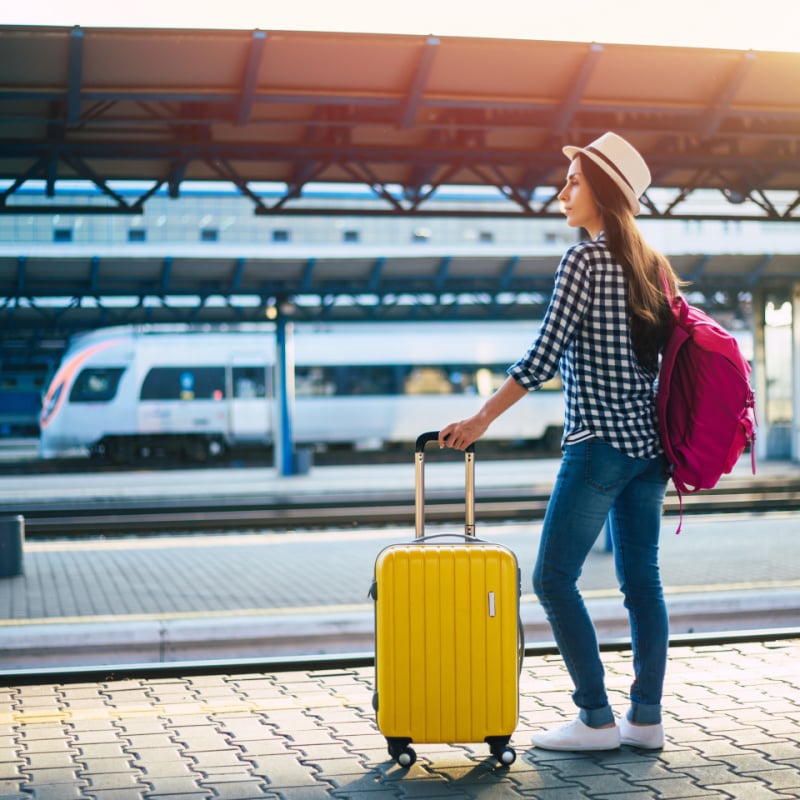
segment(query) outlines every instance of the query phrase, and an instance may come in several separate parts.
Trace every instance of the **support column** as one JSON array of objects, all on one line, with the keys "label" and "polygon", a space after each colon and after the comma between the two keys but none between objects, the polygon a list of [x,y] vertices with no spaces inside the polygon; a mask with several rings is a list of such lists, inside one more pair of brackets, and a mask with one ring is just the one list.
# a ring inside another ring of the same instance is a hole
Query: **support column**
[{"label": "support column", "polygon": [[274,453],[274,465],[280,475],[286,476],[295,474],[293,427],[294,405],[295,400],[294,367],[293,325],[283,305],[280,301],[277,305],[276,328],[275,392],[275,421],[273,427],[275,432]]},{"label": "support column", "polygon": [[757,461],[769,459],[769,420],[767,410],[767,391],[765,340],[765,323],[766,297],[762,289],[755,289],[752,294],[753,310],[753,359],[751,381],[755,393],[756,413],[758,424],[755,447]]},{"label": "support column", "polygon": [[790,457],[793,462],[800,462],[800,282],[795,282],[792,288],[792,399],[791,446]]},{"label": "support column", "polygon": [[760,458],[797,461],[800,457],[800,398],[797,393],[800,382],[800,363],[798,359],[798,345],[800,341],[800,284],[764,289],[754,294],[754,312],[756,323],[755,355],[758,369],[756,375],[756,409],[759,426],[757,434],[757,454]]}]

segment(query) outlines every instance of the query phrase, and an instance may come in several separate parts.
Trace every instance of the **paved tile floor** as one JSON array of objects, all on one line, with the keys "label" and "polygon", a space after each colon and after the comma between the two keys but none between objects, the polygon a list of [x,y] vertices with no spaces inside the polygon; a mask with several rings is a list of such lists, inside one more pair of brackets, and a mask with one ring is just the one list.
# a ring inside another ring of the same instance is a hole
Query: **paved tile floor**
[{"label": "paved tile floor", "polygon": [[[417,745],[418,761],[406,771],[389,760],[372,709],[372,668],[338,668],[313,671],[125,679],[120,681],[8,686],[0,689],[0,797],[4,800],[213,800],[361,798],[471,798],[563,800],[739,798],[753,800],[800,798],[800,639],[733,644],[673,647],[665,695],[666,747],[661,751],[641,751],[627,746],[611,752],[580,754],[545,752],[529,746],[530,732],[572,718],[569,681],[558,656],[528,656],[522,672],[519,726],[512,740],[519,756],[509,768],[498,767],[484,744]],[[614,705],[622,712],[630,673],[630,653],[623,650],[603,653]]]}]

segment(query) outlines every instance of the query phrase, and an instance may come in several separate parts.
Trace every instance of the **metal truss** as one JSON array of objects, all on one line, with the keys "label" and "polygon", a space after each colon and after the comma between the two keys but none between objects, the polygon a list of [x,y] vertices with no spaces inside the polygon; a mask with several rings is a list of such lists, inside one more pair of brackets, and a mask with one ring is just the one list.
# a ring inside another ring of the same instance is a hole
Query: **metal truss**
[{"label": "metal truss", "polygon": [[[200,33],[151,31],[113,32],[126,47],[120,50],[117,82],[107,82],[92,48],[111,48],[112,32],[77,28],[42,33],[21,28],[0,32],[0,39],[23,57],[0,93],[0,175],[9,182],[0,195],[0,214],[141,214],[151,196],[165,187],[177,199],[185,180],[214,180],[232,183],[251,201],[256,215],[281,215],[558,216],[556,192],[565,168],[560,146],[569,141],[584,142],[610,128],[624,133],[643,151],[653,171],[653,191],[644,197],[645,214],[658,218],[795,221],[800,218],[800,102],[795,88],[800,55],[648,48],[562,42],[551,73],[531,74],[528,94],[507,87],[518,78],[514,66],[531,69],[550,54],[555,44],[407,37],[252,32]],[[314,182],[345,182],[368,187],[377,202],[368,207],[310,203],[303,191]],[[446,209],[438,203],[437,190],[451,185],[493,187],[506,202],[500,208]],[[103,193],[104,203],[73,206],[58,201],[61,180],[86,179]],[[180,57],[189,62],[220,64],[231,77],[213,86],[172,65]],[[43,58],[54,41],[65,50],[65,59],[40,83],[26,75],[26,65]],[[151,52],[169,65],[162,81],[143,87],[137,75]],[[33,179],[43,180],[49,203],[33,205],[20,200],[19,189]],[[149,187],[131,202],[114,188],[116,181],[146,181]],[[647,93],[636,94],[614,76],[623,69],[648,85]],[[485,86],[479,90],[469,80],[478,57],[486,64]],[[357,77],[343,66],[361,57],[375,69]],[[266,197],[257,185],[268,181],[285,187],[279,198]],[[698,202],[699,193],[711,190],[720,203]],[[224,61],[234,51],[239,67],[232,72]],[[329,66],[323,73],[313,63],[324,54]],[[690,61],[695,73],[680,83]]]}]

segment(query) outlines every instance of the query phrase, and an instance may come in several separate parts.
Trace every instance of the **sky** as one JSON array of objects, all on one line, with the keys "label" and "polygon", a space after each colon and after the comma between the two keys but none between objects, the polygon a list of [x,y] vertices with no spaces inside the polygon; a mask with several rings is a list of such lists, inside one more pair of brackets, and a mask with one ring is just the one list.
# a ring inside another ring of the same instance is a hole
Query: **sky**
[{"label": "sky", "polygon": [[0,14],[0,24],[99,27],[195,28],[340,31],[572,41],[787,51],[800,51],[800,0],[571,0],[568,4],[560,0],[491,0],[477,4],[468,0],[404,0],[400,3],[373,0],[191,0],[43,0],[6,3]]}]

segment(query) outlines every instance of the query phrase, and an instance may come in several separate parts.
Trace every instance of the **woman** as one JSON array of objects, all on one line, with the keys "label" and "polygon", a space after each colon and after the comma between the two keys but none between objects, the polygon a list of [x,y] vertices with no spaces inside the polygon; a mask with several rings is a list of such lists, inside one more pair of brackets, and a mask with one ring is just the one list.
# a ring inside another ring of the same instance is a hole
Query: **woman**
[{"label": "woman", "polygon": [[[558,197],[569,226],[586,229],[592,240],[574,245],[563,256],[555,277],[555,287],[540,330],[528,353],[508,370],[509,378],[473,417],[446,425],[440,432],[439,445],[462,450],[482,436],[493,421],[528,392],[537,389],[560,368],[566,400],[563,458],[545,518],[532,582],[574,684],[573,699],[579,710],[577,719],[557,729],[534,734],[533,744],[546,749],[578,751],[612,749],[623,743],[651,749],[663,746],[661,700],[667,656],[668,621],[658,567],[658,542],[667,475],[656,423],[654,385],[657,378],[659,354],[670,332],[670,313],[661,275],[675,287],[679,283],[667,259],[646,245],[633,217],[640,211],[639,199],[650,183],[650,173],[640,154],[620,136],[608,132],[586,147],[563,147],[570,161],[566,183]],[[608,700],[596,633],[577,587],[582,566],[605,523],[612,538],[617,575],[630,617],[634,674],[628,713],[617,722]]]}]

